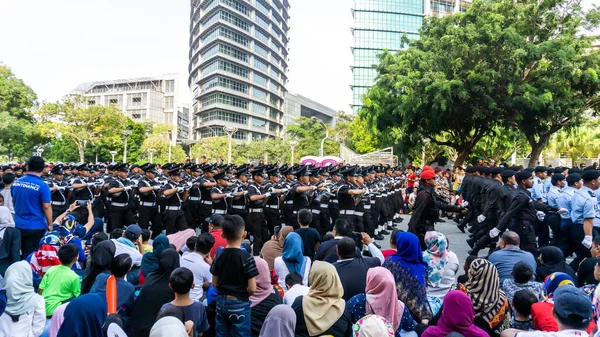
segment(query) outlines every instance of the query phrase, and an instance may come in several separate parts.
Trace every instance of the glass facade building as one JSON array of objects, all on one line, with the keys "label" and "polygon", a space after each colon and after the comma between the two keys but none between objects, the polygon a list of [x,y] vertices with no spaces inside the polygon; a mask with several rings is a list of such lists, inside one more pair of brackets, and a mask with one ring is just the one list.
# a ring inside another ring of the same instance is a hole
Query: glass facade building
[{"label": "glass facade building", "polygon": [[196,140],[207,137],[226,135],[222,127],[234,127],[238,129],[233,138],[238,140],[249,141],[279,136],[283,131],[284,114],[283,114],[287,80],[288,38],[289,6],[288,0],[191,0],[191,10],[189,51],[188,84],[193,92],[192,113],[193,117],[191,138]]}]

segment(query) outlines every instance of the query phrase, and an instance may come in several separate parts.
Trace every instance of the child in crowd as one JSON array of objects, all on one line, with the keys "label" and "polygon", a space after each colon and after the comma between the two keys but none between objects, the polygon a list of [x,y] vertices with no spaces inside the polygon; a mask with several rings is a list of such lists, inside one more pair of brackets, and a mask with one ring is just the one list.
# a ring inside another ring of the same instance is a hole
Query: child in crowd
[{"label": "child in crowd", "polygon": [[142,243],[144,250],[144,252],[153,252],[153,248],[152,245],[149,244],[149,240],[151,235],[151,233],[149,229],[142,229],[142,234],[141,232],[142,239]]},{"label": "child in crowd", "polygon": [[215,242],[213,236],[208,233],[202,233],[196,239],[196,245],[193,249],[181,257],[180,262],[181,267],[185,267],[192,271],[193,275],[194,287],[190,293],[190,298],[195,301],[203,302],[204,290],[209,288],[212,277],[210,271],[212,260],[209,254]]},{"label": "child in crowd", "polygon": [[218,293],[216,301],[217,312],[215,329],[217,336],[251,336],[251,317],[249,297],[256,292],[256,277],[258,273],[254,258],[248,253],[241,250],[241,244],[246,234],[244,230],[245,226],[244,220],[239,215],[227,215],[222,224],[222,235],[227,241],[227,247],[218,252],[210,270],[213,276],[212,283]]},{"label": "child in crowd", "polygon": [[183,309],[185,316],[184,321],[192,321],[194,324],[192,337],[196,337],[209,329],[209,326],[204,305],[191,299],[190,296],[190,291],[194,286],[194,275],[190,269],[183,267],[179,267],[172,272],[169,281],[169,287],[175,292],[175,299],[169,303],[164,304],[161,309],[161,311],[165,310],[171,306],[180,307]]},{"label": "child in crowd", "polygon": [[302,255],[309,257],[312,261],[314,258],[314,256],[319,247],[321,239],[318,231],[314,228],[310,228],[309,226],[312,221],[313,213],[307,209],[303,209],[298,212],[297,219],[300,228],[296,229],[295,231],[302,239],[304,247],[304,254]]},{"label": "child in crowd", "polygon": [[187,239],[185,245],[180,249],[180,253],[183,257],[184,256],[192,252],[194,252],[196,244],[198,239],[197,236],[192,236]]},{"label": "child in crowd", "polygon": [[81,284],[80,277],[71,269],[73,265],[77,260],[79,256],[79,248],[75,245],[70,243],[61,247],[58,251],[58,255],[61,265],[51,267],[45,274],[40,284],[38,292],[43,296],[46,303],[46,314],[49,318],[58,306],[80,295],[81,291]]},{"label": "child in crowd", "polygon": [[533,329],[533,322],[531,316],[531,307],[533,304],[538,302],[538,297],[529,290],[523,289],[525,290],[520,290],[515,293],[512,301],[510,302],[513,307],[513,319],[511,323],[511,328],[528,331]]},{"label": "child in crowd", "polygon": [[534,276],[532,267],[528,264],[522,261],[520,261],[514,265],[511,274],[514,277],[503,281],[502,288],[505,292],[510,304],[513,300],[513,297],[517,291],[524,290],[528,290],[534,294],[540,300],[543,289],[543,284],[539,282],[534,282]]},{"label": "child in crowd", "polygon": [[[132,267],[132,259],[126,254],[120,254],[115,256],[111,264],[111,273],[116,277],[117,297],[117,308],[120,313],[127,313],[132,309],[134,297],[135,289],[133,285],[125,280],[125,277]],[[111,275],[106,273],[102,273],[97,276],[95,281],[91,288],[90,293],[97,293],[104,298],[106,295],[106,288],[108,277]]]},{"label": "child in crowd", "polygon": [[291,306],[297,297],[307,295],[310,289],[310,288],[302,284],[302,276],[297,273],[293,272],[287,275],[285,279],[285,283],[286,285],[287,291],[284,296],[283,300],[284,304],[290,305]]},{"label": "child in crowd", "polygon": [[469,255],[465,260],[465,262],[463,266],[464,274],[459,276],[457,279],[457,283],[460,284],[464,284],[467,282],[468,278],[468,271],[472,262],[476,259],[477,259],[477,256],[471,255]]}]

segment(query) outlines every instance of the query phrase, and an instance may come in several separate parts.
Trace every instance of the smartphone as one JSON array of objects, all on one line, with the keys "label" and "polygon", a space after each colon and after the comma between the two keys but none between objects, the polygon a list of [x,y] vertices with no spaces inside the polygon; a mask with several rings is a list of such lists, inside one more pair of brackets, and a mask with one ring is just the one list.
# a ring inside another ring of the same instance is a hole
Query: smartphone
[{"label": "smartphone", "polygon": [[87,207],[87,205],[89,201],[87,200],[77,200],[77,206],[80,207]]}]

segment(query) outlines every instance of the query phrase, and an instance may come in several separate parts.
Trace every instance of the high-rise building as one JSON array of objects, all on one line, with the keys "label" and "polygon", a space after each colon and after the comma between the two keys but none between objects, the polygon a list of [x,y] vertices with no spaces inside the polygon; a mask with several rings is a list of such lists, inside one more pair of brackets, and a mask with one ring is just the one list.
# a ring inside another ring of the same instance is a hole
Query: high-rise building
[{"label": "high-rise building", "polygon": [[284,121],[284,126],[286,127],[291,124],[295,124],[298,117],[316,118],[331,126],[334,126],[336,121],[335,110],[301,95],[297,94],[286,93],[285,98]]},{"label": "high-rise building", "polygon": [[224,127],[237,128],[232,138],[245,141],[259,140],[264,138],[281,136],[283,128],[283,112],[287,78],[289,4],[287,0],[191,0],[189,51],[189,74],[188,83],[193,93],[193,98],[191,110],[193,115],[191,138],[196,140],[207,137],[225,135]]},{"label": "high-rise building", "polygon": [[187,139],[189,134],[189,107],[180,106],[178,91],[178,74],[167,74],[160,76],[94,82],[81,84],[69,94],[85,96],[85,105],[115,105],[127,116],[137,122],[151,122],[157,124],[170,124],[177,128],[177,139]]},{"label": "high-rise building", "polygon": [[401,39],[404,34],[410,39],[418,39],[418,31],[422,26],[424,17],[431,15],[439,17],[444,15],[466,10],[471,5],[471,0],[354,0],[354,6],[351,11],[354,19],[354,26],[351,30],[354,38],[354,45],[352,49],[354,60],[352,68],[353,78],[351,87],[353,93],[351,107],[355,114],[362,106],[362,97],[370,87],[374,85],[377,72],[374,66],[379,63],[379,56],[386,49],[393,53],[403,49]]}]

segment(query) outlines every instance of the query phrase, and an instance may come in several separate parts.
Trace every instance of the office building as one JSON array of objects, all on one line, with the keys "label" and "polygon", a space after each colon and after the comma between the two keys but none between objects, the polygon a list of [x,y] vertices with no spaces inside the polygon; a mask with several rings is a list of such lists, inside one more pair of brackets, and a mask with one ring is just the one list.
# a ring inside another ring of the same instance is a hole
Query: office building
[{"label": "office building", "polygon": [[303,96],[302,95],[286,93],[285,98],[284,123],[284,127],[296,123],[297,118],[300,116],[310,118],[314,117],[322,121],[326,124],[333,126],[335,125],[335,117],[336,111],[317,102]]},{"label": "office building", "polygon": [[[161,76],[83,83],[73,90],[70,94],[85,96],[85,105],[115,105],[127,116],[136,122],[151,122],[157,124],[171,124],[178,129],[177,139],[187,139],[189,134],[189,108],[181,107],[178,95],[178,74],[166,74]],[[187,117],[183,116],[187,113]]]},{"label": "office building", "polygon": [[224,128],[236,128],[233,138],[238,140],[249,141],[281,136],[284,121],[283,111],[287,80],[288,38],[289,0],[192,0],[190,16],[189,65],[188,84],[193,94],[191,110],[193,115],[191,138],[196,140],[207,137],[227,135]]},{"label": "office building", "polygon": [[352,49],[354,59],[352,68],[353,78],[351,86],[352,92],[352,100],[351,107],[354,114],[362,107],[362,97],[370,87],[374,85],[377,72],[374,66],[379,63],[379,56],[386,49],[393,53],[402,49],[401,40],[404,34],[410,39],[418,39],[418,31],[422,25],[425,17],[430,15],[440,17],[444,15],[466,10],[471,5],[471,0],[354,0],[354,6],[351,11],[354,19],[354,25],[351,29],[354,39],[354,45]]}]

